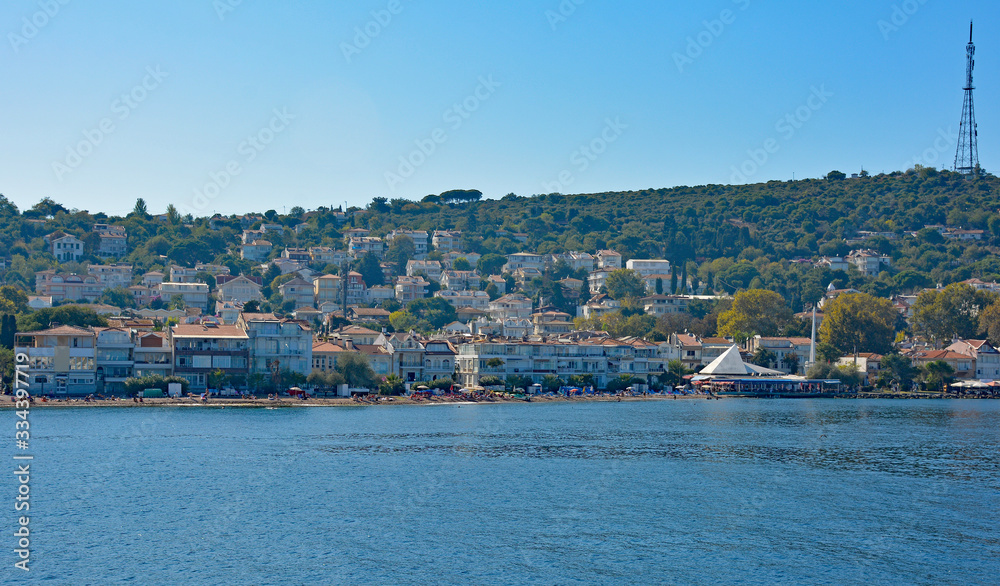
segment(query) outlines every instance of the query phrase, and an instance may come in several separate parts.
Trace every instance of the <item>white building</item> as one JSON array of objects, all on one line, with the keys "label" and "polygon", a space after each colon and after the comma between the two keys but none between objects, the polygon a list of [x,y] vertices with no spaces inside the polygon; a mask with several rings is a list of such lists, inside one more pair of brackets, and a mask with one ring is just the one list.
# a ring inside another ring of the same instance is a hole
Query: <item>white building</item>
[{"label": "white building", "polygon": [[510,318],[518,318],[525,319],[530,318],[532,311],[532,300],[522,294],[513,293],[503,296],[489,303],[487,312],[493,320],[501,321]]},{"label": "white building", "polygon": [[175,296],[181,296],[186,307],[196,307],[203,310],[207,309],[209,298],[209,288],[207,284],[201,283],[182,283],[164,282],[158,286],[160,298],[166,303],[170,302]]},{"label": "white building", "polygon": [[276,370],[287,370],[308,376],[312,368],[312,329],[300,322],[278,318],[271,314],[251,314],[243,313],[237,322],[239,327],[245,331],[249,339],[249,364],[251,373],[268,374]]},{"label": "white building", "polygon": [[671,264],[669,260],[653,259],[631,259],[626,262],[626,268],[634,271],[642,277],[654,275],[667,275],[671,274]]},{"label": "white building", "polygon": [[489,295],[483,291],[473,290],[464,290],[460,291],[448,290],[443,290],[435,292],[434,296],[443,298],[456,308],[465,307],[471,307],[481,311],[485,311],[489,308],[490,302]]}]

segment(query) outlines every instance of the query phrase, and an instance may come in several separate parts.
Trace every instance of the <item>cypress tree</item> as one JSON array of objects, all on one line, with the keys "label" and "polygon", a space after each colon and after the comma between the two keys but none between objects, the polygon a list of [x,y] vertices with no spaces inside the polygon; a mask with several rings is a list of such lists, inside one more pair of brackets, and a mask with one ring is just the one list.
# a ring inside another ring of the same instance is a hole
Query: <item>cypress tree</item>
[{"label": "cypress tree", "polygon": [[677,293],[677,286],[678,282],[676,265],[671,264],[671,294],[674,295]]},{"label": "cypress tree", "polygon": [[5,314],[0,321],[0,346],[11,350],[14,349],[16,329],[16,317],[11,314]]},{"label": "cypress tree", "polygon": [[686,266],[686,262],[682,264],[681,287],[681,292],[687,293],[688,289],[687,270]]}]

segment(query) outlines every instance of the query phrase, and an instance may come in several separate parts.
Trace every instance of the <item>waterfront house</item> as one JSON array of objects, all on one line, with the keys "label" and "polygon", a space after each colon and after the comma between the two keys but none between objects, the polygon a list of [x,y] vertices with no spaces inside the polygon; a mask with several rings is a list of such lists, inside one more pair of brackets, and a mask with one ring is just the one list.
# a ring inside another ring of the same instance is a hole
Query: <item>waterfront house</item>
[{"label": "waterfront house", "polygon": [[266,374],[279,370],[286,370],[308,376],[311,369],[312,329],[301,321],[278,318],[273,314],[265,313],[241,313],[236,325],[245,331],[249,340],[248,348],[249,352],[248,361],[250,374]]},{"label": "waterfront house", "polygon": [[174,375],[186,379],[192,392],[203,391],[208,388],[210,374],[220,371],[225,375],[237,380],[245,378],[248,372],[249,358],[249,338],[245,330],[235,325],[218,325],[211,323],[201,324],[180,324],[169,329],[169,341],[172,347],[174,360]]},{"label": "waterfront house", "polygon": [[96,334],[91,330],[67,326],[61,326],[40,331],[20,333],[16,334],[15,353],[26,355],[28,359],[27,379],[29,393],[41,395],[54,394],[58,396],[81,396],[96,392]]}]

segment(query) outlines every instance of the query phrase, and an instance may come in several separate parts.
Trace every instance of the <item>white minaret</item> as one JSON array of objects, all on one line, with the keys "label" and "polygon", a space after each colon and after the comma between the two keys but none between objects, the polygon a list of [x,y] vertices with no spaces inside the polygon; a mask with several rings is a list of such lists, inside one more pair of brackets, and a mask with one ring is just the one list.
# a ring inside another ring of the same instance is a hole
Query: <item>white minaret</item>
[{"label": "white minaret", "polygon": [[811,367],[815,363],[816,359],[815,351],[816,347],[816,304],[814,304],[812,312],[812,330],[810,348],[809,363],[807,367]]}]

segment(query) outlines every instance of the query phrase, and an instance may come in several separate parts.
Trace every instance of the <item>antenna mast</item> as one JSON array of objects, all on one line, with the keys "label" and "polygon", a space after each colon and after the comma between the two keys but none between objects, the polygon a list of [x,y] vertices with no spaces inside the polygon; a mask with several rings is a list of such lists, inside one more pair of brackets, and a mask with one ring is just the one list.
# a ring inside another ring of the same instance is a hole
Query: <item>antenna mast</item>
[{"label": "antenna mast", "polygon": [[973,92],[974,88],[973,77],[975,46],[973,42],[973,24],[970,20],[970,38],[967,47],[967,66],[966,81],[964,89],[965,93],[962,116],[960,125],[958,146],[954,165],[955,171],[966,175],[979,174],[978,147],[977,143],[978,135],[974,111]]}]

